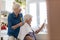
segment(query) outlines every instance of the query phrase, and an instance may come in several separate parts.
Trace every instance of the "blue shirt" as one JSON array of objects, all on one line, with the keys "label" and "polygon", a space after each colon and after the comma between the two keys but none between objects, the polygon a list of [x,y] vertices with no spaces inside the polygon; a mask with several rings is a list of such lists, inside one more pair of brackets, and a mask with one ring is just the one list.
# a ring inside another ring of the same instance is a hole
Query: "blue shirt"
[{"label": "blue shirt", "polygon": [[15,12],[11,13],[10,13],[8,17],[8,35],[11,36],[15,36],[13,37],[17,38],[20,28],[21,27],[15,28],[17,29],[12,29],[12,25],[13,26],[23,21],[23,16],[21,12],[18,16],[17,18],[16,15],[13,13]]}]

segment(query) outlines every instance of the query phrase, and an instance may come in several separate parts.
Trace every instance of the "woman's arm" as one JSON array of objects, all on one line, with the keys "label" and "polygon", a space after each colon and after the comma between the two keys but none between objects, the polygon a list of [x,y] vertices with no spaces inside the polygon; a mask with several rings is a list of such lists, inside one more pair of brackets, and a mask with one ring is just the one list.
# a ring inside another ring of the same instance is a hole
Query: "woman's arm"
[{"label": "woman's arm", "polygon": [[21,12],[20,16],[21,14],[21,20],[20,18],[21,22],[11,27],[14,29],[18,28],[18,27],[23,25],[24,24],[23,20],[23,16]]},{"label": "woman's arm", "polygon": [[43,23],[41,27],[42,28],[40,28],[34,32],[36,33],[36,34],[40,32],[43,28],[45,23]]},{"label": "woman's arm", "polygon": [[13,26],[12,25],[12,29],[14,29],[18,28],[18,27],[23,25],[23,22],[21,22],[17,24]]}]

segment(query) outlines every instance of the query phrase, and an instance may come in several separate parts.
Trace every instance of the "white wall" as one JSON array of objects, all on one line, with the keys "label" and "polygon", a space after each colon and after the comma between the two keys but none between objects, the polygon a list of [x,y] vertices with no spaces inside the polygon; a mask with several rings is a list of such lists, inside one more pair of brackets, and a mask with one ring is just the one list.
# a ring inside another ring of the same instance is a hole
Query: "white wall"
[{"label": "white wall", "polygon": [[0,0],[0,11],[2,6],[2,1]]},{"label": "white wall", "polygon": [[35,2],[40,2],[45,1],[47,0],[25,0],[30,3]]},{"label": "white wall", "polygon": [[[0,10],[1,12],[2,2],[2,1],[0,0]],[[1,30],[1,26],[0,27],[0,32]],[[1,19],[1,15],[0,17]],[[1,40],[1,36],[0,39]],[[1,22],[0,24],[1,25]]]},{"label": "white wall", "polygon": [[0,0],[0,11],[4,11],[5,9],[5,0]]}]

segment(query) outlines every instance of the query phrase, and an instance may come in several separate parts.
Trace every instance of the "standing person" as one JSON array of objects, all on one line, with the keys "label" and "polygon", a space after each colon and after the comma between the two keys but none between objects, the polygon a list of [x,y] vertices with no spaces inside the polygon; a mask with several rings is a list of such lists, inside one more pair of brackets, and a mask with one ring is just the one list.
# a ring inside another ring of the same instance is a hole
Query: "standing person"
[{"label": "standing person", "polygon": [[8,19],[8,30],[9,40],[15,40],[17,38],[20,28],[23,24],[22,20],[23,22],[23,14],[22,16],[20,5],[16,3],[14,3],[13,6],[13,12],[9,14]]}]

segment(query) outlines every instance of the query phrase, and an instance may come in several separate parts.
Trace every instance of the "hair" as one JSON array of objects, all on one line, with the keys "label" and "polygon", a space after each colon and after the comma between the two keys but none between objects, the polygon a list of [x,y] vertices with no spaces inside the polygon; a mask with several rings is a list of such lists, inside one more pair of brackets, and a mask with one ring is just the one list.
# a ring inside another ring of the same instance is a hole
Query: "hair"
[{"label": "hair", "polygon": [[27,19],[28,20],[33,17],[31,16],[33,15],[27,14],[25,15],[24,16],[24,23]]},{"label": "hair", "polygon": [[13,10],[19,8],[20,8],[20,6],[17,2],[13,2]]}]

